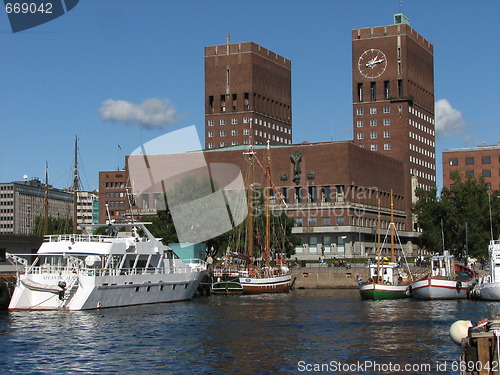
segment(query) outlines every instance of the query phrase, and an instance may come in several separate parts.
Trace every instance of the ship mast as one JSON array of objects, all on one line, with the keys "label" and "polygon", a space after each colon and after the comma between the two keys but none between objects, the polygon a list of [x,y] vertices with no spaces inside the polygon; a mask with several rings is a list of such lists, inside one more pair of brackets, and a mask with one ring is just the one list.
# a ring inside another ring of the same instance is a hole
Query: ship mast
[{"label": "ship mast", "polygon": [[78,191],[80,187],[80,182],[78,170],[78,138],[76,135],[75,142],[74,165],[73,188],[73,211],[74,209],[73,216],[73,234],[74,232],[76,235],[77,229],[78,207]]},{"label": "ship mast", "polygon": [[250,144],[248,152],[244,153],[244,155],[248,155],[249,167],[248,195],[248,248],[249,264],[249,268],[253,268],[254,263],[253,250],[254,245],[253,242],[253,225],[254,227],[253,218],[253,179],[254,157],[255,154],[253,150],[252,123],[252,119],[250,119],[250,125],[249,123],[250,133]]},{"label": "ship mast", "polygon": [[43,228],[43,235],[47,235],[48,233],[48,182],[48,162],[46,161],[45,181],[44,202]]},{"label": "ship mast", "polygon": [[391,230],[391,262],[394,262],[395,260],[394,247],[394,225],[395,227],[394,218],[394,206],[393,191],[391,188],[391,224],[390,222]]},{"label": "ship mast", "polygon": [[265,240],[265,251],[266,267],[269,267],[270,247],[270,203],[271,185],[270,162],[271,164],[270,155],[270,140],[267,141],[265,174],[266,178],[265,195],[266,220],[265,235],[266,235]]}]

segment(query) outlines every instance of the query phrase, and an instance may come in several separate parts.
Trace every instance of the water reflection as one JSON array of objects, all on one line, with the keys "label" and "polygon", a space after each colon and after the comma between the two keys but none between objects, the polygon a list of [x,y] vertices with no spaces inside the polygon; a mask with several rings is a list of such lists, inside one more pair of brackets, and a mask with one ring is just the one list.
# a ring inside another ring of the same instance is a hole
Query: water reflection
[{"label": "water reflection", "polygon": [[100,373],[251,374],[283,374],[298,373],[298,363],[327,364],[331,362],[352,363],[359,361],[376,361],[380,363],[434,363],[459,359],[460,349],[448,339],[449,326],[456,320],[464,319],[476,322],[488,316],[488,304],[478,301],[421,301],[405,300],[383,301],[361,301],[357,290],[296,290],[288,294],[249,296],[216,296],[199,298],[186,302],[83,312],[14,312],[0,315],[0,369],[17,373],[64,373],[73,372]]}]

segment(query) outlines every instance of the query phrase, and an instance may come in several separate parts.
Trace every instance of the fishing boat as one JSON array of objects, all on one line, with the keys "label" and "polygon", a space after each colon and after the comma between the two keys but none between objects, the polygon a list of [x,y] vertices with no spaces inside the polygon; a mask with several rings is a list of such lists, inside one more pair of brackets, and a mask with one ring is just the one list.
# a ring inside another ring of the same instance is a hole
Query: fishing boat
[{"label": "fishing boat", "polygon": [[[193,297],[205,273],[206,266],[203,260],[180,260],[170,247],[163,245],[160,239],[155,238],[145,226],[150,223],[140,223],[96,225],[106,227],[112,232],[107,235],[81,234],[47,235],[37,254],[7,254],[7,259],[18,268],[17,282],[9,306],[9,310],[83,310],[189,300]],[[117,232],[122,227],[129,228],[130,232]],[[34,261],[30,264],[32,257]]]},{"label": "fishing boat", "polygon": [[391,232],[391,260],[381,255],[381,251],[382,247],[380,241],[380,200],[379,202],[378,225],[378,236],[377,263],[369,265],[369,279],[365,282],[359,282],[359,291],[362,299],[382,300],[389,299],[400,299],[409,297],[408,289],[412,281],[412,276],[406,261],[406,257],[404,257],[408,271],[404,271],[400,264],[394,261],[395,254],[394,245],[395,234],[397,234],[393,217],[394,206],[393,197],[391,191],[391,221],[388,228]]},{"label": "fishing boat", "polygon": [[[241,269],[238,265],[240,263],[233,264],[233,257],[229,251],[224,258],[222,263],[215,266],[211,273],[211,294],[220,295],[235,295],[243,293],[243,287],[239,281]],[[235,254],[238,259],[239,259],[239,254]]]},{"label": "fishing boat", "polygon": [[500,301],[500,240],[491,240],[488,247],[489,259],[489,273],[479,278],[478,282],[475,286],[472,292],[472,296],[479,299],[493,301]]},{"label": "fishing boat", "polygon": [[468,293],[475,284],[476,274],[473,270],[463,265],[456,263],[453,255],[450,255],[448,251],[444,251],[443,255],[439,255],[431,257],[430,272],[419,280],[415,281],[411,284],[411,294],[413,298],[430,300],[435,299],[462,299],[467,298]]},{"label": "fishing boat", "polygon": [[[274,293],[280,293],[289,292],[292,286],[292,279],[291,270],[285,265],[271,266],[270,261],[271,248],[270,241],[270,199],[272,186],[270,165],[271,161],[270,154],[270,144],[268,140],[266,151],[266,162],[264,167],[256,157],[252,145],[246,155],[250,164],[248,204],[249,204],[248,237],[248,267],[240,271],[239,282],[242,286],[245,294]],[[266,182],[264,190],[265,224],[265,241],[263,249],[261,268],[255,266],[253,251],[254,245],[253,239],[254,235],[254,217],[253,212],[254,208],[253,201],[254,192],[253,187],[253,171],[254,161],[262,168],[264,173]],[[282,194],[275,189],[278,196]]]}]

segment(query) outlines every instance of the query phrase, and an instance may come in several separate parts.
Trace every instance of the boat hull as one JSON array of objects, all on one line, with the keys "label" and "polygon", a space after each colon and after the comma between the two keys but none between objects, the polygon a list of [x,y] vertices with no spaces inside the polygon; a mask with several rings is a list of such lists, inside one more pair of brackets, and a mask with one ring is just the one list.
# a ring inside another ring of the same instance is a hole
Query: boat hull
[{"label": "boat hull", "polygon": [[360,295],[362,299],[381,300],[390,299],[397,299],[408,298],[409,296],[407,292],[408,290],[408,285],[395,285],[385,284],[367,283],[359,286]]},{"label": "boat hull", "polygon": [[242,294],[244,290],[238,278],[223,280],[214,281],[211,286],[211,293],[217,295],[235,295]]},{"label": "boat hull", "polygon": [[[13,294],[9,306],[9,310],[84,310],[119,307],[137,305],[180,301],[192,299],[205,273],[203,270],[190,273],[180,274],[146,274],[130,276],[120,275],[110,276],[60,275],[44,275],[43,279],[34,275],[21,275]],[[74,278],[78,278],[75,289],[66,291],[71,294],[66,299],[48,287],[45,291],[40,288],[33,288],[26,279],[42,284],[45,280],[46,285],[57,286],[59,281],[65,281],[69,286]]]},{"label": "boat hull", "polygon": [[473,285],[471,281],[461,281],[437,278],[424,278],[426,279],[419,280],[411,284],[411,294],[413,298],[429,300],[436,299],[462,299],[467,298],[469,288]]},{"label": "boat hull", "polygon": [[280,275],[268,277],[240,277],[239,281],[243,288],[243,293],[246,294],[274,293],[285,293],[290,291],[292,285],[292,281],[291,274],[284,275]]},{"label": "boat hull", "polygon": [[481,300],[496,301],[500,301],[500,283],[493,282],[487,283],[481,283],[476,286],[474,290],[474,296]]}]

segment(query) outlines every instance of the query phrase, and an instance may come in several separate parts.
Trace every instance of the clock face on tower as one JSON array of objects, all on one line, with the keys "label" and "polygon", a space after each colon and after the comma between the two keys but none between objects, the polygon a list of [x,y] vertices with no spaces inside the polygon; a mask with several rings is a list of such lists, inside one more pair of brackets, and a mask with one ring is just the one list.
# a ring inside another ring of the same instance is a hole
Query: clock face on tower
[{"label": "clock face on tower", "polygon": [[385,54],[381,51],[377,49],[370,49],[363,52],[359,58],[358,63],[358,68],[360,72],[364,77],[372,79],[381,76],[384,72],[387,66],[387,60]]}]

